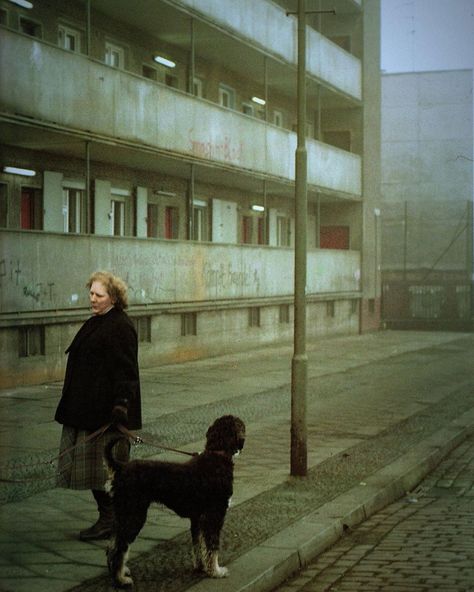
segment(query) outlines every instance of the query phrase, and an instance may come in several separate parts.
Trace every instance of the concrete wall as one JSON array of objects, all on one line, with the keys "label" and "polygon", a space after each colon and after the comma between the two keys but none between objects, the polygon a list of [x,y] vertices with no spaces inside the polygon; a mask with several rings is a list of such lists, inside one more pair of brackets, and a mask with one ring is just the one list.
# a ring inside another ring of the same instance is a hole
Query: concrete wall
[{"label": "concrete wall", "polygon": [[[111,270],[124,278],[129,285],[131,305],[147,305],[171,303],[198,303],[213,301],[216,306],[222,301],[230,299],[254,299],[287,296],[293,294],[293,251],[289,249],[261,248],[239,245],[188,243],[173,241],[147,240],[108,237],[48,234],[46,238],[44,233],[5,231],[0,238],[0,250],[4,255],[0,263],[0,312],[17,314],[35,311],[66,311],[88,306],[88,296],[84,286],[91,272],[98,269]],[[353,251],[316,250],[308,253],[308,294],[355,292],[359,290],[360,267],[359,252]]]},{"label": "concrete wall", "polygon": [[[140,363],[143,367],[215,355],[290,340],[293,334],[292,305],[294,252],[290,249],[138,239],[41,233],[30,231],[5,231],[0,238],[0,366],[0,388],[63,379],[66,358],[64,352],[82,323],[89,315],[86,281],[93,270],[108,269],[123,277],[129,285],[130,306],[129,313],[133,317],[146,316],[150,325],[151,340],[140,343]],[[329,335],[357,333],[359,325],[358,299],[360,294],[360,255],[354,251],[315,250],[308,253],[308,339]],[[43,354],[23,357],[19,354],[20,332],[28,327],[43,328],[45,349]],[[197,334],[182,336],[181,331],[182,314],[188,312],[197,314]],[[249,325],[249,307],[260,308],[260,325],[255,327]],[[286,323],[280,320],[280,306],[289,306],[290,318]],[[327,300],[335,303],[328,307]]]},{"label": "concrete wall", "polygon": [[469,200],[473,198],[473,101],[472,94],[473,84],[472,71],[468,70],[385,75],[382,78],[383,101],[382,130],[383,197],[384,201]]}]

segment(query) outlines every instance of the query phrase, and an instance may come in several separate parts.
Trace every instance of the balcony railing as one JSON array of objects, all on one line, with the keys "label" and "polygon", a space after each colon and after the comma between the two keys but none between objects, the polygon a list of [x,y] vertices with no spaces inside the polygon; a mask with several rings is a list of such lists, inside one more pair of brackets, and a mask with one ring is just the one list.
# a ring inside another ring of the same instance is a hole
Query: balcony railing
[{"label": "balcony railing", "polygon": [[[138,146],[143,145],[184,157],[188,156],[289,180],[294,180],[294,153],[296,146],[296,134],[290,132],[182,93],[134,75],[24,36],[3,30],[0,42],[1,68],[0,73],[0,107],[2,111],[40,121],[43,125],[52,122],[69,130],[117,139]],[[308,182],[321,188],[356,195],[361,194],[361,160],[358,156],[316,141],[308,141]]]},{"label": "balcony railing", "polygon": [[[246,2],[231,0],[180,0],[180,3],[221,25],[239,37],[243,37],[290,63],[297,65],[297,22],[295,18],[287,17],[284,10],[272,2]],[[317,31],[308,27],[307,60],[307,71],[335,88],[340,90],[357,99],[361,99],[361,64],[359,60],[331,42]],[[355,0],[359,5],[361,0]]]},{"label": "balcony railing", "polygon": [[[167,303],[203,303],[213,301],[287,297],[294,291],[293,277],[294,255],[292,249],[173,241],[57,234],[28,231],[4,231],[0,238],[1,252],[16,254],[3,261],[4,272],[0,297],[0,315],[46,311],[52,315],[88,307],[88,299],[84,284],[99,260],[104,269],[113,269],[127,281],[131,305],[151,306]],[[313,294],[353,293],[360,290],[360,255],[358,251],[314,250],[308,252],[307,292]]]}]

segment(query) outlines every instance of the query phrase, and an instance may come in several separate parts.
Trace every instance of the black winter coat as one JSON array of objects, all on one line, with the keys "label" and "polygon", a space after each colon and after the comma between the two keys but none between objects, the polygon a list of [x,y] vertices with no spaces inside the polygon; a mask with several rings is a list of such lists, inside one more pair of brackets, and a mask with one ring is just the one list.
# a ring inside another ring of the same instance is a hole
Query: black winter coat
[{"label": "black winter coat", "polygon": [[105,315],[95,315],[86,321],[76,335],[66,352],[69,354],[61,400],[56,411],[55,420],[63,425],[94,431],[111,420],[111,413],[114,406],[127,400],[128,414],[127,426],[131,429],[138,429],[142,427],[141,412],[141,402],[138,363],[138,349],[137,336],[134,326],[125,312],[113,308]]}]

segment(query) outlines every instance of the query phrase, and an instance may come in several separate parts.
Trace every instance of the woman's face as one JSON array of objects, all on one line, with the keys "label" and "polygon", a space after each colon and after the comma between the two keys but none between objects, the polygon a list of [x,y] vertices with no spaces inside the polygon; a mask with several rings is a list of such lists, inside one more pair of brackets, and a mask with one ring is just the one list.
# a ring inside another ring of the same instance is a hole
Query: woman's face
[{"label": "woman's face", "polygon": [[89,294],[91,307],[94,314],[99,315],[103,314],[109,310],[113,305],[111,298],[107,292],[105,286],[99,281],[94,281],[91,286]]}]

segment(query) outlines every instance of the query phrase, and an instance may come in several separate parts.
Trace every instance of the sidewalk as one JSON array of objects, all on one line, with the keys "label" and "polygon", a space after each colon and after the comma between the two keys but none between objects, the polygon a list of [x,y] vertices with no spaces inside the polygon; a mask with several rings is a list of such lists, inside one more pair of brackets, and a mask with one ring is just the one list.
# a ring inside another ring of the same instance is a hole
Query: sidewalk
[{"label": "sidewalk", "polygon": [[[308,464],[311,470],[307,480],[289,480],[289,424],[291,345],[205,360],[141,370],[145,431],[156,435],[164,444],[194,450],[202,449],[205,431],[214,418],[224,413],[237,413],[247,422],[247,440],[243,455],[236,461],[235,492],[223,533],[222,562],[230,568],[230,577],[220,581],[201,579],[191,573],[187,522],[162,509],[154,508],[141,535],[132,548],[130,564],[139,590],[187,590],[194,592],[247,590],[253,592],[269,590],[338,538],[345,526],[354,525],[410,489],[469,433],[474,423],[471,359],[474,348],[474,335],[455,333],[387,332],[360,336],[337,338],[308,345]],[[93,521],[95,513],[90,494],[47,488],[52,479],[0,488],[4,505],[0,507],[1,591],[24,592],[110,589],[105,569],[104,543],[79,543],[76,532]],[[1,466],[17,466],[12,478],[25,477],[25,465],[56,456],[60,427],[51,420],[59,395],[61,383],[0,391]],[[444,356],[452,356],[437,385],[428,383]],[[157,454],[157,450],[139,446],[136,455]],[[158,457],[183,461],[183,456],[167,453]],[[407,381],[402,374],[412,365],[413,378]]]}]

